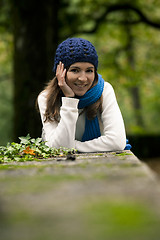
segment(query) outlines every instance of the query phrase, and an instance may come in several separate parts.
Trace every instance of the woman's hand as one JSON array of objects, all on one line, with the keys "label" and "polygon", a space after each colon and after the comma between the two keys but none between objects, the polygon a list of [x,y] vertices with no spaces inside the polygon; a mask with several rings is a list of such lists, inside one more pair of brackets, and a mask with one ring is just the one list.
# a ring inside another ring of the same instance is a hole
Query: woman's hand
[{"label": "woman's hand", "polygon": [[73,91],[67,84],[65,80],[66,69],[64,69],[64,64],[61,62],[60,61],[58,67],[57,65],[56,76],[58,80],[58,84],[61,89],[63,92],[66,98],[67,97],[74,97],[75,95]]}]

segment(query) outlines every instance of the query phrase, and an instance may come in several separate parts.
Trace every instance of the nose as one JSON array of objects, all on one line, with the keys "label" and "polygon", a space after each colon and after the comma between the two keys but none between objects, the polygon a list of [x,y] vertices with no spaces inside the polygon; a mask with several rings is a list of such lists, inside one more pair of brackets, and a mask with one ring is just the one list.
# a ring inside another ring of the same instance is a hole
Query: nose
[{"label": "nose", "polygon": [[78,78],[78,80],[82,81],[86,81],[87,79],[86,73],[84,72],[85,71],[81,72]]}]

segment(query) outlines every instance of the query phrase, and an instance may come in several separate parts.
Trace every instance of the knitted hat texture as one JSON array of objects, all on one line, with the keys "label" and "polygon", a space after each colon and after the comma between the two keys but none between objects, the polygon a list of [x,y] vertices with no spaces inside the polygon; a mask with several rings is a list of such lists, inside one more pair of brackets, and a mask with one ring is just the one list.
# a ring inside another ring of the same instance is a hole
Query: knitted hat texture
[{"label": "knitted hat texture", "polygon": [[60,61],[63,63],[65,68],[71,65],[76,62],[87,62],[92,63],[95,67],[96,71],[97,70],[98,64],[98,56],[94,46],[87,40],[80,38],[69,38],[67,39],[58,45],[55,56],[54,63],[53,71],[56,72],[57,65],[58,65]]}]

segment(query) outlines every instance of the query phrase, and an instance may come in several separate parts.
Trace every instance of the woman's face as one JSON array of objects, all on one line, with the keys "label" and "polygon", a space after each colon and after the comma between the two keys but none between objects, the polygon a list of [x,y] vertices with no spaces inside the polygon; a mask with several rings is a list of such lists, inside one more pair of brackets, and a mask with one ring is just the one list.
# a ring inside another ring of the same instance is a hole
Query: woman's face
[{"label": "woman's face", "polygon": [[66,82],[68,86],[72,89],[76,96],[83,96],[91,87],[95,78],[95,69],[93,64],[86,62],[77,62],[73,64],[69,67],[69,68],[66,75]]}]

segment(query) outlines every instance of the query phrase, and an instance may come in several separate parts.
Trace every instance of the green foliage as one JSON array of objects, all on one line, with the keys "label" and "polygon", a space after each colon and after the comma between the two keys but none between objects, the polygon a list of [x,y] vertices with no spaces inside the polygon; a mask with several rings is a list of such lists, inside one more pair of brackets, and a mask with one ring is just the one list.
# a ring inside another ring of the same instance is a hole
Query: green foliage
[{"label": "green foliage", "polygon": [[[102,22],[95,35],[81,35],[93,42],[96,47],[99,57],[99,72],[105,80],[111,83],[114,88],[119,105],[125,122],[126,130],[128,134],[160,134],[160,128],[159,121],[160,117],[160,97],[159,99],[160,91],[160,73],[159,69],[160,51],[158,45],[158,40],[160,36],[160,31],[144,24],[134,24],[129,27],[132,35],[132,39],[130,39],[126,27],[123,23],[125,20],[125,15],[118,11],[108,15],[108,20]],[[138,88],[140,99],[140,107],[138,110],[134,105],[134,101],[136,101],[136,93],[134,97],[132,90]],[[143,1],[143,5],[136,5],[146,14],[148,14],[148,8]],[[130,61],[130,52],[127,52],[129,47],[132,40],[132,51],[133,65]],[[128,19],[136,21],[137,18],[129,14]],[[152,6],[152,15],[148,15],[149,18],[153,17],[155,8],[156,7]],[[142,124],[137,123],[137,119],[140,115],[142,119]],[[156,11],[160,13],[160,4],[158,9],[158,5]],[[142,4],[142,1],[137,1],[137,3]]]},{"label": "green foliage", "polygon": [[12,82],[10,79],[5,79],[1,81],[0,82],[0,145],[6,145],[8,141],[12,141],[13,120],[13,101],[12,97],[13,93]]},{"label": "green foliage", "polygon": [[16,142],[9,143],[5,146],[0,146],[0,163],[3,163],[15,161],[18,162],[31,161],[39,159],[44,159],[51,158],[59,156],[65,156],[69,153],[74,153],[76,149],[58,148],[60,149],[55,148],[51,148],[44,144],[46,143],[42,141],[42,138],[31,138],[29,134],[25,137],[19,137],[20,141],[20,143],[14,143]]},{"label": "green foliage", "polygon": [[[83,37],[93,42],[97,50],[99,57],[99,72],[105,80],[109,82],[113,85],[120,108],[125,122],[126,130],[128,134],[160,134],[160,126],[159,122],[160,116],[160,73],[159,69],[160,53],[159,45],[160,31],[147,23],[143,23],[138,13],[132,10],[119,10],[110,12],[99,22],[98,20],[106,11],[109,6],[117,4],[131,4],[141,11],[149,20],[159,23],[160,9],[160,3],[155,0],[137,0],[132,3],[128,0],[118,1],[120,0],[101,0],[97,1],[91,0],[70,0],[72,1],[60,0],[59,17],[58,22],[59,26],[58,41],[64,40],[64,38],[72,36]],[[0,12],[0,131],[1,135],[0,140],[0,145],[5,145],[8,141],[12,141],[13,121],[13,87],[12,70],[13,48],[13,37],[11,31],[10,11],[11,13],[10,0],[2,1]],[[134,109],[133,98],[130,91],[135,87],[139,88],[140,100],[141,106],[139,110]],[[132,56],[134,60],[134,66],[132,67],[128,59],[129,58],[127,50],[132,41]],[[143,121],[143,125],[138,125],[136,116],[141,115]],[[94,33],[86,33],[92,31],[97,23],[101,23]],[[128,37],[131,33],[131,39]]]},{"label": "green foliage", "polygon": [[8,144],[7,143],[7,142],[12,140],[13,119],[13,90],[12,71],[12,67],[13,47],[13,38],[11,34],[6,32],[3,32],[1,28],[0,29],[0,145]]},{"label": "green foliage", "polygon": [[11,15],[11,1],[9,0],[2,0],[0,3],[0,32],[3,33],[7,31],[5,30],[10,31],[11,31],[12,26]]}]

